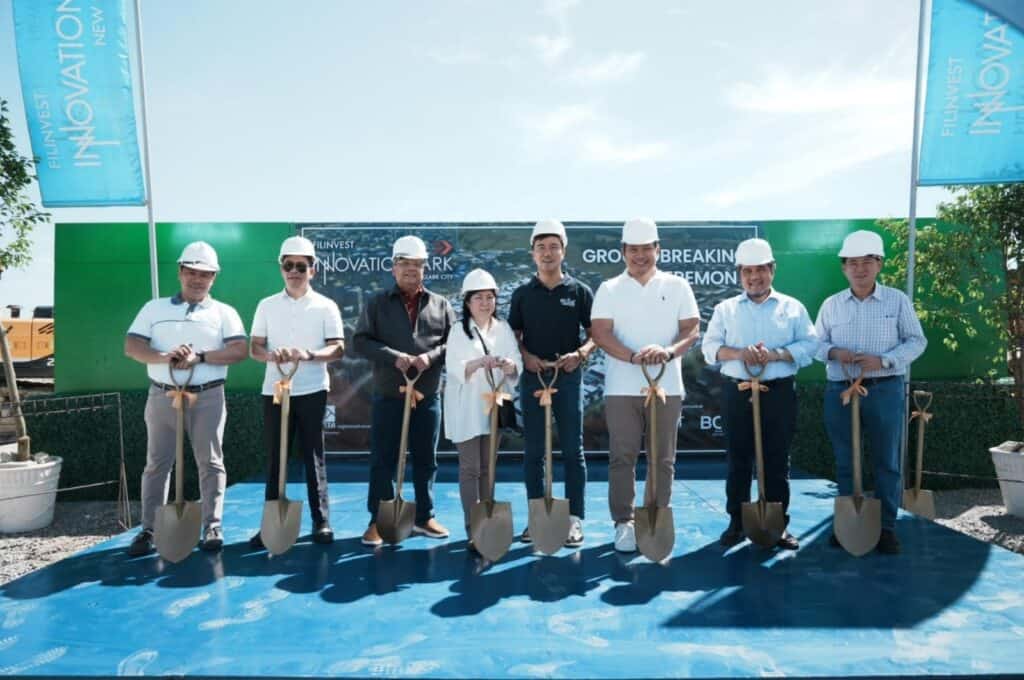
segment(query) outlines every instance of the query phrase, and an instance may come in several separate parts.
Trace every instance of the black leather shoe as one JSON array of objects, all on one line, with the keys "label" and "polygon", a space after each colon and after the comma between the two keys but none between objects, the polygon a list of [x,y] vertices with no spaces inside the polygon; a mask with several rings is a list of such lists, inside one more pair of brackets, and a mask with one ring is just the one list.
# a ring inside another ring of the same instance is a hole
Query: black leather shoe
[{"label": "black leather shoe", "polygon": [[260,532],[258,532],[248,539],[248,544],[250,548],[256,550],[260,550],[266,548],[262,540]]},{"label": "black leather shoe", "polygon": [[324,521],[317,524],[313,532],[313,542],[320,544],[331,544],[334,539],[334,533],[328,521]]},{"label": "black leather shoe", "polygon": [[720,536],[720,544],[725,547],[731,547],[743,541],[745,538],[741,524],[736,522],[731,521],[728,527]]},{"label": "black leather shoe", "polygon": [[139,533],[133,540],[127,551],[130,556],[135,557],[146,555],[155,551],[153,539],[153,531],[148,529],[142,529]]},{"label": "black leather shoe", "polygon": [[786,550],[798,550],[799,546],[798,540],[791,534],[787,531],[784,531],[783,534],[777,542],[776,547]]},{"label": "black leather shoe", "polygon": [[831,533],[829,540],[830,547],[835,548],[840,548],[841,545],[835,533]]},{"label": "black leather shoe", "polygon": [[893,530],[882,529],[876,549],[879,553],[886,554],[897,554],[901,552],[901,545]]}]

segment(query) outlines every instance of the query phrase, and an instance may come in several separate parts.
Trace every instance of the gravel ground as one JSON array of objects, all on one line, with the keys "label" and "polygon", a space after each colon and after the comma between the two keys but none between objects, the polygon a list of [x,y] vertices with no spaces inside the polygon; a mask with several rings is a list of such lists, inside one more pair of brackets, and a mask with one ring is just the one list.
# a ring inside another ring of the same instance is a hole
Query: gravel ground
[{"label": "gravel ground", "polygon": [[[122,532],[118,523],[116,503],[110,502],[65,502],[57,504],[54,523],[45,529],[21,534],[0,535],[0,585],[61,559]],[[998,489],[966,489],[954,491],[935,492],[937,522],[952,529],[1024,555],[1024,518],[1007,515]],[[132,505],[132,516],[138,519],[140,512],[137,502]]]}]

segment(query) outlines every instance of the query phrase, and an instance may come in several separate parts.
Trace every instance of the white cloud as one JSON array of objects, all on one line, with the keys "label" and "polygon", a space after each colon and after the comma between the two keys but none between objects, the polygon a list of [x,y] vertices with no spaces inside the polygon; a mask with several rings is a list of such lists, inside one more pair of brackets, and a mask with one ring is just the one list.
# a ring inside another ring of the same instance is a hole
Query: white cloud
[{"label": "white cloud", "polygon": [[580,0],[545,0],[542,11],[542,13],[555,19],[561,21],[565,20],[569,11],[580,4]]},{"label": "white cloud", "polygon": [[544,115],[530,117],[526,122],[526,126],[538,133],[543,137],[549,139],[562,137],[567,133],[577,128],[581,124],[595,120],[597,116],[593,109],[587,106],[577,105],[562,106]]},{"label": "white cloud", "polygon": [[578,82],[589,83],[600,83],[620,79],[636,71],[646,59],[646,54],[642,52],[624,53],[615,52],[598,61],[575,68],[572,73],[572,78]]},{"label": "white cloud", "polygon": [[764,161],[755,172],[736,178],[728,188],[705,196],[705,201],[712,206],[724,208],[806,188],[825,177],[909,148],[911,144],[913,88],[912,83],[885,75],[882,69],[862,71],[856,74],[844,74],[829,70],[797,76],[776,68],[762,81],[755,83],[739,83],[726,90],[726,100],[734,110],[757,116],[748,124],[764,126],[757,137],[765,140]]},{"label": "white cloud", "polygon": [[663,141],[622,141],[621,137],[629,136],[622,131],[615,135],[609,130],[615,125],[588,105],[566,105],[544,114],[524,117],[521,124],[529,134],[529,142],[548,151],[552,149],[561,149],[586,162],[609,164],[626,164],[656,159],[668,155],[670,144]]},{"label": "white cloud", "polygon": [[537,52],[543,62],[550,65],[556,63],[570,48],[573,42],[566,34],[552,36],[546,35],[537,35],[529,37],[529,42]]},{"label": "white cloud", "polygon": [[621,164],[657,159],[667,155],[671,146],[666,142],[626,143],[615,142],[604,134],[586,134],[581,140],[581,148],[585,159],[595,162]]}]

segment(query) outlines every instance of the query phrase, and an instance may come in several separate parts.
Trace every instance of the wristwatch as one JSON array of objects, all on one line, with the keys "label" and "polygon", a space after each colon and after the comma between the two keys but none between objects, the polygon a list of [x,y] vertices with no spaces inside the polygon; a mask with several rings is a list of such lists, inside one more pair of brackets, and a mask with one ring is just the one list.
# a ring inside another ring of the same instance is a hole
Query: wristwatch
[{"label": "wristwatch", "polygon": [[196,353],[196,355],[198,358],[198,363],[205,363],[206,361],[206,355],[205,351],[201,351]]},{"label": "wristwatch", "polygon": [[889,357],[882,356],[881,359],[882,368],[887,370],[893,368],[893,362]]}]

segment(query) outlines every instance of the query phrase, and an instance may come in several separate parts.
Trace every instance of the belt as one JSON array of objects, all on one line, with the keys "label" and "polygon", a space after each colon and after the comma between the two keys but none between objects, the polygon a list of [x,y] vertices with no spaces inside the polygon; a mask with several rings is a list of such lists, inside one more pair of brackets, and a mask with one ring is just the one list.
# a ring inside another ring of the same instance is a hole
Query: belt
[{"label": "belt", "polygon": [[[768,380],[758,380],[762,384],[768,386],[779,384],[788,383],[793,381],[793,376],[786,376],[784,377]],[[727,376],[729,381],[738,384],[745,382],[749,382],[752,379],[739,379]]]},{"label": "belt", "polygon": [[[897,375],[874,377],[870,377],[861,379],[861,384],[870,386],[871,385],[876,385],[898,379],[902,380],[905,377],[901,374]],[[842,384],[844,385],[850,382],[846,380],[835,381],[837,380],[830,380],[829,383]]]},{"label": "belt", "polygon": [[[217,379],[198,385],[190,385],[184,388],[185,391],[191,393],[199,393],[224,385],[225,379]],[[177,391],[179,388],[173,385],[150,380],[152,385],[164,391]]]}]

